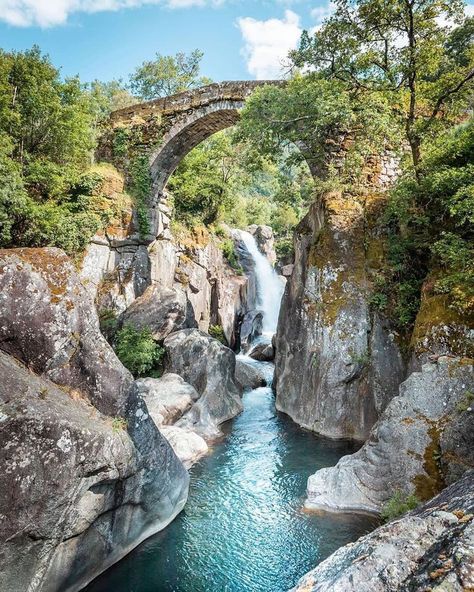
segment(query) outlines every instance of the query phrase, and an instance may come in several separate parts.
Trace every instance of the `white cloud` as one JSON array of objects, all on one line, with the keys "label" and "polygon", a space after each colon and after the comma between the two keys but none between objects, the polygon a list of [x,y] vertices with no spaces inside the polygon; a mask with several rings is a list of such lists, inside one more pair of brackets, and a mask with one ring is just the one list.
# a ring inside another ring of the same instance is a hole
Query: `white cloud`
[{"label": "white cloud", "polygon": [[311,17],[316,21],[316,26],[320,26],[324,20],[328,18],[334,12],[336,7],[335,2],[329,1],[324,4],[316,7],[311,10]]},{"label": "white cloud", "polygon": [[161,4],[170,8],[182,8],[194,6],[217,5],[223,4],[224,0],[0,0],[0,19],[14,26],[39,26],[44,28],[64,24],[71,14],[80,12],[91,13],[107,11],[113,11],[145,5]]},{"label": "white cloud", "polygon": [[302,31],[300,24],[300,17],[294,12],[286,9],[284,19],[272,19],[261,21],[248,17],[238,19],[238,24],[245,44],[242,52],[247,62],[247,70],[258,79],[270,79],[280,77],[284,63],[289,51],[296,48],[300,39]]}]

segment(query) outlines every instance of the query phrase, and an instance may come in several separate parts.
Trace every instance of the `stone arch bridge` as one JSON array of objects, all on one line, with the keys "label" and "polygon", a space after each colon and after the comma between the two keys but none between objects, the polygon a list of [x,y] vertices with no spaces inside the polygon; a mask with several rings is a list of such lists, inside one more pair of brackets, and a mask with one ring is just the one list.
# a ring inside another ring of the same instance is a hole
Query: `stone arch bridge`
[{"label": "stone arch bridge", "polygon": [[[284,82],[282,81],[248,81],[224,82],[135,105],[113,112],[111,116],[111,131],[113,135],[109,142],[109,151],[114,152],[117,137],[126,132],[131,140],[127,150],[140,150],[149,156],[154,196],[161,194],[169,178],[185,155],[204,140],[216,132],[234,125],[239,120],[239,111],[244,105],[246,100],[258,87],[269,84],[278,85]],[[109,155],[117,165],[117,153]],[[130,154],[122,154],[129,162]],[[126,161],[121,168],[127,169]]]}]

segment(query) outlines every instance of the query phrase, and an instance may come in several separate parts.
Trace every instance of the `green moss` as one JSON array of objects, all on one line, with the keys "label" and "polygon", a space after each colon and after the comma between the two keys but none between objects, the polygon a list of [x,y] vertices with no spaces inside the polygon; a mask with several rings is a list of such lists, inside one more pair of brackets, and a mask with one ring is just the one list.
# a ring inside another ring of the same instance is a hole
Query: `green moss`
[{"label": "green moss", "polygon": [[208,332],[210,336],[219,341],[224,345],[228,345],[227,339],[226,339],[223,327],[219,325],[211,325],[209,328]]},{"label": "green moss", "polygon": [[115,417],[112,421],[112,427],[113,431],[117,433],[126,430],[128,426],[128,423],[126,419],[122,417]]},{"label": "green moss", "polygon": [[148,158],[145,154],[141,154],[134,157],[131,161],[129,167],[129,182],[130,192],[135,201],[140,235],[145,236],[150,233],[149,208],[149,202],[152,184]]},{"label": "green moss", "polygon": [[440,426],[434,423],[429,427],[428,434],[430,441],[424,452],[423,459],[423,467],[426,473],[415,476],[413,480],[416,490],[416,494],[419,499],[423,501],[428,500],[435,496],[445,487],[445,483],[441,468]]},{"label": "green moss", "polygon": [[459,413],[463,413],[473,406],[474,400],[474,393],[470,391],[468,391],[464,393],[464,395],[463,400],[457,403],[456,409]]},{"label": "green moss", "polygon": [[411,346],[416,353],[421,353],[429,350],[432,341],[438,343],[441,338],[447,345],[451,354],[474,358],[474,344],[469,337],[467,329],[474,327],[469,319],[461,315],[449,305],[449,296],[445,294],[426,294],[422,300],[420,309],[417,316],[411,340]]}]

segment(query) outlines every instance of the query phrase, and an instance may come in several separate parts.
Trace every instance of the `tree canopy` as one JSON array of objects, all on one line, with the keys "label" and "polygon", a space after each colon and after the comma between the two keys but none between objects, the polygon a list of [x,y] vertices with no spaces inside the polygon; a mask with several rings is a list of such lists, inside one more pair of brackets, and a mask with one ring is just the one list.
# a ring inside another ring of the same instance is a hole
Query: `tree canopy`
[{"label": "tree canopy", "polygon": [[188,54],[180,52],[172,56],[167,56],[157,53],[154,59],[142,63],[130,78],[130,86],[133,93],[145,101],[160,97],[172,95],[186,90],[200,87],[211,82],[208,78],[201,76],[200,71],[202,58],[205,54],[197,49]]},{"label": "tree canopy", "polygon": [[328,80],[338,81],[353,94],[364,95],[376,92],[383,93],[390,98],[394,112],[402,121],[411,150],[414,167],[418,167],[421,159],[421,146],[425,136],[440,131],[440,124],[456,121],[465,109],[466,97],[472,93],[474,77],[473,22],[463,16],[464,2],[459,0],[336,0],[336,11],[313,36],[304,32],[299,50],[291,54],[296,67],[315,69]]}]

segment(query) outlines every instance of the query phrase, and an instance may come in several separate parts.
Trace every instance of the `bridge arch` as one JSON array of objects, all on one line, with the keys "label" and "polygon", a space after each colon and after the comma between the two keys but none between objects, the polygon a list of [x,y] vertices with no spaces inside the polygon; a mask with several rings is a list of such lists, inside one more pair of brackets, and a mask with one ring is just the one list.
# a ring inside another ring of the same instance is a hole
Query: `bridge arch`
[{"label": "bridge arch", "polygon": [[181,161],[193,148],[212,135],[236,124],[239,118],[239,111],[244,105],[244,101],[219,101],[195,110],[175,124],[163,138],[163,145],[156,149],[150,156],[150,168],[154,192],[158,193],[164,189],[169,179]]},{"label": "bridge arch", "polygon": [[114,112],[111,116],[112,124],[117,125],[129,124],[146,127],[151,122],[159,122],[158,128],[163,137],[156,144],[156,138],[150,137],[148,141],[150,146],[149,159],[154,195],[158,196],[162,193],[170,177],[184,157],[201,142],[217,132],[234,125],[240,117],[239,112],[244,107],[246,99],[259,87],[268,84],[276,85],[285,84],[281,81],[252,81],[226,82],[210,85],[175,95],[131,106]]}]

